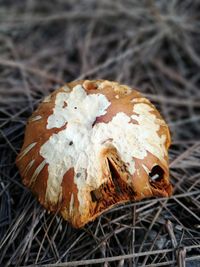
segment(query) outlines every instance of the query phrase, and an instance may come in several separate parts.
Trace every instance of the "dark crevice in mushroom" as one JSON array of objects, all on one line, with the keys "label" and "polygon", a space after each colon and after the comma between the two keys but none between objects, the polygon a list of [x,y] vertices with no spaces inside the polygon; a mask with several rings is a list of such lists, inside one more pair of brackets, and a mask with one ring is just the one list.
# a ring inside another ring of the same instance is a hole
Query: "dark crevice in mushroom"
[{"label": "dark crevice in mushroom", "polygon": [[151,187],[152,187],[156,189],[158,189],[158,185],[157,187],[156,183],[152,182],[150,182]]},{"label": "dark crevice in mushroom", "polygon": [[76,176],[78,179],[81,175],[81,173],[77,173]]},{"label": "dark crevice in mushroom", "polygon": [[159,165],[155,165],[152,169],[150,173],[149,172],[150,181],[153,182],[161,182],[164,178],[164,171]]},{"label": "dark crevice in mushroom", "polygon": [[67,102],[65,100],[62,107],[63,108],[67,107]]},{"label": "dark crevice in mushroom", "polygon": [[92,201],[95,202],[99,201],[102,197],[102,195],[100,189],[95,189],[97,190],[94,190],[90,192]]},{"label": "dark crevice in mushroom", "polygon": [[120,176],[119,174],[113,165],[113,164],[108,158],[108,163],[112,179],[113,182],[115,187],[115,191],[118,193],[121,193],[120,185],[119,180],[120,180]]}]

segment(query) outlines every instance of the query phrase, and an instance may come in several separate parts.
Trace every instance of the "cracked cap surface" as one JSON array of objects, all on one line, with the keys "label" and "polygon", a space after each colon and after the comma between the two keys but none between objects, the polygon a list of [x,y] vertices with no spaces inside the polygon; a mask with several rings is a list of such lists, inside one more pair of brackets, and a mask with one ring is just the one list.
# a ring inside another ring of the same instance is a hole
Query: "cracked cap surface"
[{"label": "cracked cap surface", "polygon": [[146,197],[157,196],[169,196],[172,190],[169,180],[168,157],[168,149],[171,141],[168,126],[154,106],[137,91],[119,83],[101,80],[83,80],[67,84],[46,97],[29,119],[26,127],[24,143],[16,161],[24,184],[30,188],[45,208],[54,212],[59,210],[60,214],[75,227],[82,227],[88,222],[94,219],[103,212],[116,204],[132,200],[140,200]]}]

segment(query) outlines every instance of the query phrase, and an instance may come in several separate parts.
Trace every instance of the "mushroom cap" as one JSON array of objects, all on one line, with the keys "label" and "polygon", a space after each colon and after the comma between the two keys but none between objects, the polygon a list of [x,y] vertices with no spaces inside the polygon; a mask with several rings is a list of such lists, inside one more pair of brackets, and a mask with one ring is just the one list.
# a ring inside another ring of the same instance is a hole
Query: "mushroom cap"
[{"label": "mushroom cap", "polygon": [[76,228],[80,228],[114,205],[124,202],[140,200],[147,197],[157,196],[164,197],[171,195],[172,189],[169,179],[168,154],[168,149],[171,142],[169,128],[153,104],[137,91],[125,85],[105,80],[81,80],[66,84],[44,99],[28,120],[25,133],[24,143],[16,160],[23,182],[37,197],[40,203],[48,210],[59,213]]}]

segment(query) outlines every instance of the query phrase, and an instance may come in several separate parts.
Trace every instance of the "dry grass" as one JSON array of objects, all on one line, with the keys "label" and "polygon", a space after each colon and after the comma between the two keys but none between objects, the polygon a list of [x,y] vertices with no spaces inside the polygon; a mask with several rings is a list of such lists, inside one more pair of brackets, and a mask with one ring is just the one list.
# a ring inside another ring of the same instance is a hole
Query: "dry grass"
[{"label": "dry grass", "polygon": [[[3,0],[0,6],[0,210],[0,266],[7,266],[113,266],[200,266],[200,110],[200,2],[196,0],[147,1],[127,0],[67,0],[42,1],[38,0]],[[136,203],[119,206],[105,213],[98,219],[81,230],[75,230],[58,216],[46,213],[30,193],[22,184],[14,162],[22,143],[25,124],[27,119],[43,97],[63,83],[80,78],[100,78],[114,80],[136,87],[153,101],[170,125],[173,138],[173,143],[170,152],[171,178],[174,185],[174,195],[169,199],[149,199]]]}]

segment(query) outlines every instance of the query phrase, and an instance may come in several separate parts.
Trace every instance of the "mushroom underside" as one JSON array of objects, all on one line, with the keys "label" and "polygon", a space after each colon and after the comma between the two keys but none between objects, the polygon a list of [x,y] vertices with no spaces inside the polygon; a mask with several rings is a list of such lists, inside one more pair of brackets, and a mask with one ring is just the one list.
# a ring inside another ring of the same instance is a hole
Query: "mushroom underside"
[{"label": "mushroom underside", "polygon": [[[97,189],[90,191],[92,201],[95,205],[94,214],[100,213],[108,209],[112,206],[119,203],[135,200],[139,199],[140,192],[137,192],[134,187],[134,183],[128,183],[132,177],[127,168],[126,164],[122,161],[118,155],[111,153],[111,155],[107,156],[105,160],[106,160],[106,164],[109,172],[109,178],[107,182],[103,184]],[[169,187],[165,180],[165,173],[162,167],[155,165],[151,170],[149,174],[149,184],[152,191],[152,196],[165,196],[165,191]],[[137,178],[140,179],[140,177]]]}]

